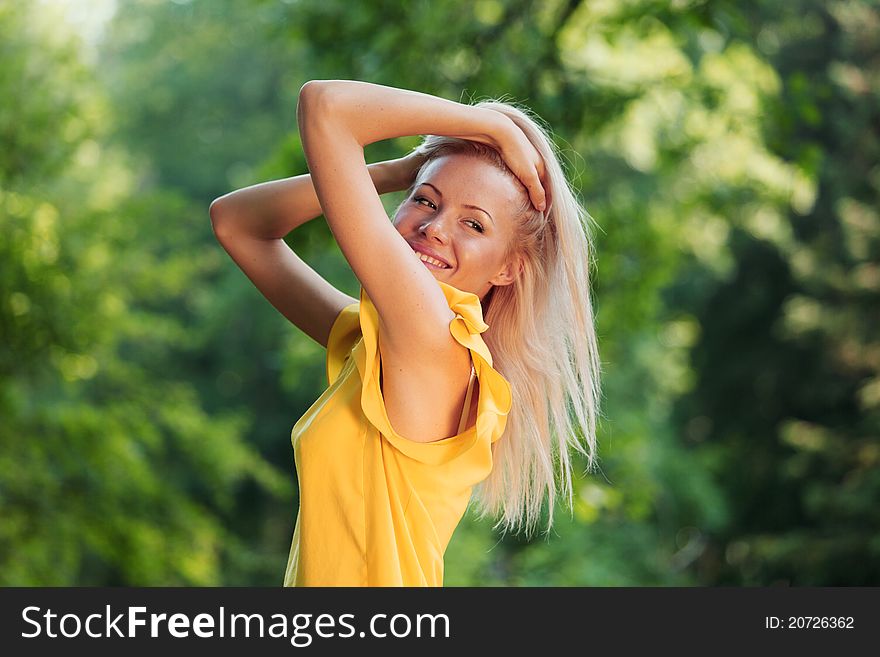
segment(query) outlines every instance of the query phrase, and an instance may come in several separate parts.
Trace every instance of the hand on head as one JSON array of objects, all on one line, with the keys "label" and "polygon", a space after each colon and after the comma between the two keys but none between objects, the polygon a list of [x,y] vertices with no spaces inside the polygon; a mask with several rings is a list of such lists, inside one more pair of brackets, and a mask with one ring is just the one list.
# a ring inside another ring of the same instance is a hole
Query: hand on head
[{"label": "hand on head", "polygon": [[534,207],[541,212],[546,212],[550,206],[549,188],[546,177],[547,173],[544,158],[519,126],[513,120],[499,112],[495,112],[506,119],[501,123],[502,129],[497,142],[499,151],[508,167],[524,186]]},{"label": "hand on head", "polygon": [[400,191],[408,189],[412,184],[421,168],[426,160],[426,156],[415,149],[404,156],[396,159],[387,161],[385,164],[390,168],[394,182],[395,191]]}]

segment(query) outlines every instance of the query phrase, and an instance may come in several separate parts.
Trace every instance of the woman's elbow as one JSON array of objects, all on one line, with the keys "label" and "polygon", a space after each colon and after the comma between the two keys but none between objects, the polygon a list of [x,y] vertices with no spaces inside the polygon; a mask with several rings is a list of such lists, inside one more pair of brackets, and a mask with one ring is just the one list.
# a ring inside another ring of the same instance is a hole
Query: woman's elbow
[{"label": "woman's elbow", "polygon": [[224,195],[213,200],[209,207],[209,214],[213,231],[218,240],[222,240],[223,236],[228,232],[229,213],[228,208],[228,195]]},{"label": "woman's elbow", "polygon": [[332,86],[333,80],[316,79],[305,82],[301,87],[299,93],[299,104],[312,104],[323,95]]},{"label": "woman's elbow", "polygon": [[333,105],[329,98],[334,87],[334,80],[310,80],[303,84],[299,93],[297,107],[297,121],[301,127],[306,118],[320,117],[324,118],[328,117],[328,111]]},{"label": "woman's elbow", "polygon": [[301,86],[299,93],[299,98],[300,102],[304,102],[304,100],[319,92],[322,86],[325,81],[316,79],[307,81]]}]

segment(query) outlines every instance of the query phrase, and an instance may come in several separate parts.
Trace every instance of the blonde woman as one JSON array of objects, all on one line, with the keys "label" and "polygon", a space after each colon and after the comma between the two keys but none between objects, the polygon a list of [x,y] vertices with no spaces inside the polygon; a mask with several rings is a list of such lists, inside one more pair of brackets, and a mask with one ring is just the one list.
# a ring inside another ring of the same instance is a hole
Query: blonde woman
[{"label": "blonde woman", "polygon": [[[590,218],[572,193],[549,137],[527,110],[500,101],[463,104],[411,91],[358,81],[316,80],[303,85],[296,113],[310,174],[251,186],[216,199],[209,210],[217,239],[260,291],[286,318],[327,349],[327,389],[294,426],[291,434],[300,490],[300,504],[284,580],[286,586],[442,586],[444,551],[474,492],[481,517],[493,516],[502,530],[534,530],[546,501],[549,530],[559,493],[571,502],[572,455],[580,451],[594,467],[600,369],[590,294]],[[282,238],[292,229],[322,213],[361,286],[359,298],[350,297],[329,284],[291,251]],[[428,135],[417,149],[404,158],[366,165],[363,148],[372,142],[409,135]],[[407,190],[390,223],[379,194]]]}]

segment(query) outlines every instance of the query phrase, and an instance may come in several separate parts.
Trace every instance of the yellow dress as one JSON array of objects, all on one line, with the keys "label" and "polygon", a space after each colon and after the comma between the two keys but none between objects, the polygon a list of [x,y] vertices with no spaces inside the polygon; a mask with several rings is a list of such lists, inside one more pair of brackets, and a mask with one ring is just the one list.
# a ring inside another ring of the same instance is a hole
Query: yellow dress
[{"label": "yellow dress", "polygon": [[344,308],[334,322],[329,336],[326,360],[329,387],[294,425],[291,435],[299,484],[300,502],[283,586],[443,586],[443,555],[455,529],[465,512],[474,486],[488,476],[492,467],[491,445],[502,436],[512,402],[509,382],[493,368],[491,355],[480,334],[487,329],[478,296],[438,281],[455,316],[448,325],[453,338],[471,351],[473,369],[479,382],[476,424],[452,437],[424,444],[399,435],[389,423],[380,387],[380,354],[378,348],[378,312],[362,287],[359,301]]}]

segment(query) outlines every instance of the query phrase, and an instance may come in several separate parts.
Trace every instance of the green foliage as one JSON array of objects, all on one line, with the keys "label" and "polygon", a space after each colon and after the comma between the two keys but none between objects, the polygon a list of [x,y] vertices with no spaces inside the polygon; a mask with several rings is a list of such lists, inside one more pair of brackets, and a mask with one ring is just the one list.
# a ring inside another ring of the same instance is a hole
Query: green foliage
[{"label": "green foliage", "polygon": [[[101,146],[103,122],[111,119],[106,106],[79,100],[101,92],[83,74],[74,45],[23,9],[4,9],[0,16],[4,47],[38,70],[51,94],[9,108],[22,113],[2,151],[0,203],[0,278],[4,287],[0,315],[0,406],[4,420],[0,429],[0,584],[11,585],[130,584],[220,584],[224,563],[245,549],[227,529],[225,519],[235,510],[236,492],[249,480],[267,492],[289,497],[291,485],[240,438],[251,419],[240,411],[207,414],[193,384],[173,368],[178,354],[194,350],[188,321],[203,300],[206,281],[215,276],[220,257],[206,250],[194,255],[191,222],[177,222],[172,229],[154,230],[162,216],[197,217],[198,211],[180,197],[141,193],[135,203],[124,200],[135,192],[121,156]],[[22,72],[11,59],[0,97],[19,98]]]},{"label": "green foliage", "polygon": [[[0,182],[5,186],[27,179],[32,182],[56,175],[73,153],[74,148],[89,135],[90,125],[87,85],[90,74],[78,61],[76,44],[68,36],[48,31],[45,23],[37,23],[31,13],[11,3],[4,3],[0,10],[0,86],[3,92],[3,102],[0,106],[0,144],[3,154],[0,160]],[[47,84],[51,81],[63,81],[63,84]],[[34,46],[45,43],[45,48]]]},{"label": "green foliage", "polygon": [[878,582],[880,516],[876,504],[880,483],[880,346],[876,330],[880,300],[880,119],[875,45],[880,37],[880,14],[874,2],[795,2],[762,6],[763,21],[753,38],[768,55],[782,83],[780,93],[769,101],[762,127],[771,150],[798,168],[815,192],[795,189],[789,206],[756,216],[746,227],[750,234],[735,234],[735,275],[704,298],[689,301],[703,318],[703,337],[693,350],[697,381],[693,393],[681,401],[680,415],[686,423],[702,418],[695,440],[720,456],[712,468],[731,499],[731,522],[716,532],[701,562],[705,573],[714,581],[739,584],[784,583],[799,585],[866,585]]},{"label": "green foliage", "polygon": [[[571,512],[560,510],[552,535],[531,540],[494,534],[490,523],[465,518],[446,554],[446,585],[877,584],[880,443],[880,347],[876,332],[880,269],[880,147],[876,47],[880,14],[868,0],[769,2],[627,0],[623,2],[480,0],[474,3],[223,0],[120,2],[95,61],[89,64],[63,21],[8,2],[0,8],[0,346],[0,584],[279,584],[296,516],[289,429],[323,389],[323,351],[271,309],[215,242],[206,213],[211,199],[238,186],[306,171],[295,123],[296,90],[309,78],[356,78],[468,101],[494,96],[527,104],[551,125],[575,188],[598,223],[596,299],[605,388],[599,474],[578,478]],[[334,284],[354,295],[358,286],[323,222],[315,220],[288,237],[295,249]],[[401,154],[412,139],[370,145],[368,161]]]}]

